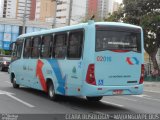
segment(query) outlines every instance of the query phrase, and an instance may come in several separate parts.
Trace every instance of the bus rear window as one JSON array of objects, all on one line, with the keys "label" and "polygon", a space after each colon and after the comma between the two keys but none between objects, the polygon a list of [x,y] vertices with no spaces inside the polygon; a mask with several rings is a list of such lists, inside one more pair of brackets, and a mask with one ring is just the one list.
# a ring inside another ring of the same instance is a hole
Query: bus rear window
[{"label": "bus rear window", "polygon": [[136,32],[126,31],[120,31],[104,30],[97,30],[96,33],[96,51],[114,50],[126,50],[130,51],[141,52],[141,34]]}]

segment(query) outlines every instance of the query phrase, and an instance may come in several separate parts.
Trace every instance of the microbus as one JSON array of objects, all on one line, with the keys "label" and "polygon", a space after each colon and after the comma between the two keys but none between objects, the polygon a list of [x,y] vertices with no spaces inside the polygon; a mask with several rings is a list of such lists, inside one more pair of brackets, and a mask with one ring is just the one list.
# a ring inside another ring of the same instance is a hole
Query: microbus
[{"label": "microbus", "polygon": [[90,101],[97,101],[102,100],[103,96],[122,95],[135,95],[142,94],[143,90],[144,73],[143,40],[143,32],[141,27],[129,24],[112,22],[99,22],[89,21],[88,23],[84,23],[76,25],[63,27],[20,35],[17,39],[12,45],[12,61],[10,65],[10,79],[12,83],[14,88],[18,88],[19,86],[23,86],[36,89],[41,90],[47,93],[50,99],[57,100],[57,95],[72,96],[84,96]]}]

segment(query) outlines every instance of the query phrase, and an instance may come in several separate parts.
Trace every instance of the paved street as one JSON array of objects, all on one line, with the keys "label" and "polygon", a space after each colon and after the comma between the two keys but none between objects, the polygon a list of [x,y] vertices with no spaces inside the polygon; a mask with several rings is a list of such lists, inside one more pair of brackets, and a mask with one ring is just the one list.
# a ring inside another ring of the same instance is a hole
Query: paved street
[{"label": "paved street", "polygon": [[105,97],[101,100],[102,101],[97,103],[93,102],[89,102],[84,99],[85,98],[67,97],[59,97],[62,99],[58,102],[53,102],[48,99],[46,94],[40,91],[35,90],[27,88],[14,89],[11,84],[9,80],[9,74],[5,72],[0,72],[0,83],[1,81],[0,88],[0,113],[13,113],[17,114],[21,113],[28,114],[45,114],[76,113],[118,113],[116,112],[125,113],[159,113],[160,109],[160,91],[152,91],[146,87],[143,95],[133,96],[111,96]]}]

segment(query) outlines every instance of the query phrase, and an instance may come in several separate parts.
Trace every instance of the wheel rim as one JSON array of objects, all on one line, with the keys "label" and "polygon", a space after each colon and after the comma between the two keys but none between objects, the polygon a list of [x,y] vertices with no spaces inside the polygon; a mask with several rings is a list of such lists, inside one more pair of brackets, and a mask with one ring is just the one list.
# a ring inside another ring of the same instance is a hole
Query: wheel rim
[{"label": "wheel rim", "polygon": [[50,85],[49,90],[49,95],[51,98],[54,97],[54,90],[52,85]]},{"label": "wheel rim", "polygon": [[16,82],[16,78],[13,78],[13,83],[15,86]]}]

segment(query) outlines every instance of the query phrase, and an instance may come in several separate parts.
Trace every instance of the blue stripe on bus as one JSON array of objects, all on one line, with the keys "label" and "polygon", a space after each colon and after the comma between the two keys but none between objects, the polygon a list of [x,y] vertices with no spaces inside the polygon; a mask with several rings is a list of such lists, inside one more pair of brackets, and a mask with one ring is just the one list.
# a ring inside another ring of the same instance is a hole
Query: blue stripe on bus
[{"label": "blue stripe on bus", "polygon": [[64,96],[65,94],[65,87],[66,75],[63,79],[62,76],[61,71],[57,60],[56,59],[52,59],[51,61],[51,59],[47,59],[47,60],[51,66],[54,72],[57,79],[58,83],[57,91],[63,94]]}]

